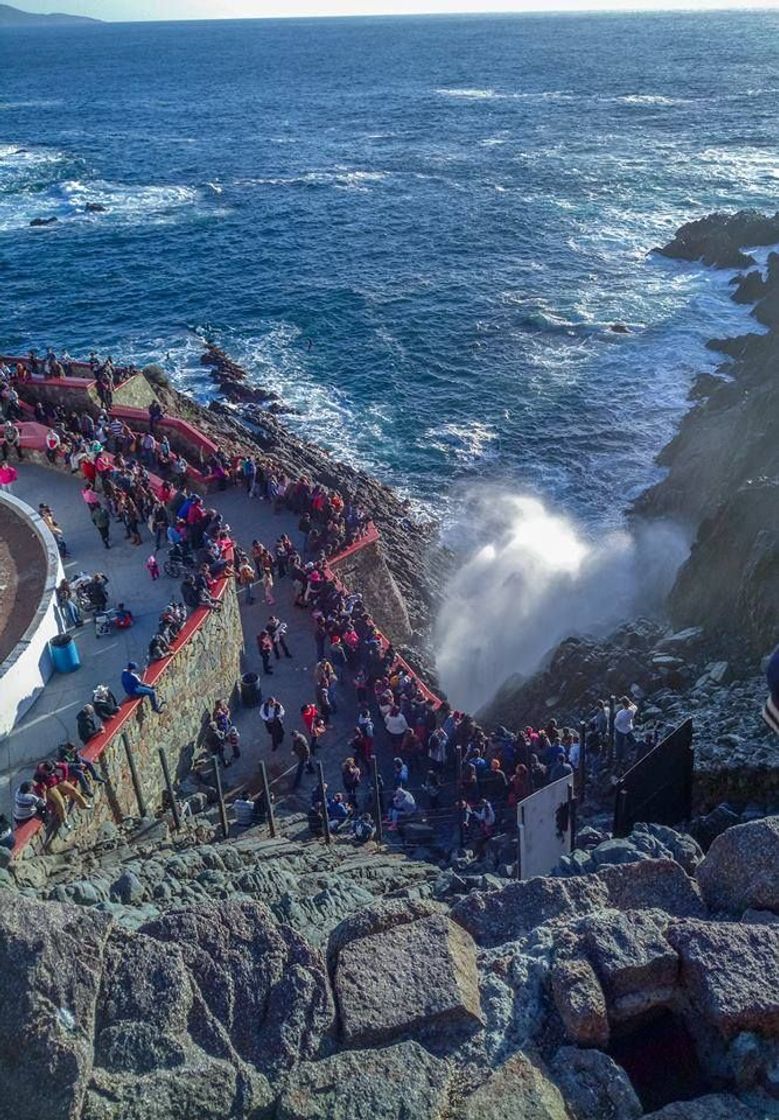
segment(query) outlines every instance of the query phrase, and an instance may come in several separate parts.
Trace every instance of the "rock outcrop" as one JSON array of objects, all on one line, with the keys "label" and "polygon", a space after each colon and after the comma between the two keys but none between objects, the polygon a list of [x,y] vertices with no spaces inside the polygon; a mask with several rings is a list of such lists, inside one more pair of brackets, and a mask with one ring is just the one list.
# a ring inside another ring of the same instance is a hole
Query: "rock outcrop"
[{"label": "rock outcrop", "polygon": [[697,872],[698,880],[706,902],[713,911],[724,911],[735,916],[749,909],[779,912],[779,819],[775,817],[737,825],[725,831],[715,839]]}]

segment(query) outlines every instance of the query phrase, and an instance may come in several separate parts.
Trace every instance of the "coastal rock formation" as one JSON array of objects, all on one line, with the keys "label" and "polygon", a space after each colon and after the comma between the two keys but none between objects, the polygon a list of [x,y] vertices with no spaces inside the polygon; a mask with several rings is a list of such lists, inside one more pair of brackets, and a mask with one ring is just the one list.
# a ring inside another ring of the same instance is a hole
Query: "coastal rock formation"
[{"label": "coastal rock formation", "polygon": [[771,245],[779,243],[779,213],[769,217],[757,211],[745,210],[732,214],[719,212],[683,225],[669,244],[654,251],[667,257],[689,261],[701,260],[708,265],[727,268],[743,268],[755,264],[754,259],[742,251],[744,247]]},{"label": "coastal rock formation", "polygon": [[701,889],[708,905],[713,910],[738,915],[749,909],[774,911],[779,915],[779,819],[774,817],[738,825],[725,831],[714,840],[697,873]]}]

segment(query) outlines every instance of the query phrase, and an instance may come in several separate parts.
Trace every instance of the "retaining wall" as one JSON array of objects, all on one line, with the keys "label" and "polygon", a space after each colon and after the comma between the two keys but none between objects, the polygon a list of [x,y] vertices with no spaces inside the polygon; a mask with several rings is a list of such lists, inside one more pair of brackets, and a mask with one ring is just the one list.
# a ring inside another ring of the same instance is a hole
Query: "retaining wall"
[{"label": "retaining wall", "polygon": [[[148,699],[129,700],[122,704],[118,715],[107,722],[103,732],[84,747],[84,756],[95,763],[108,782],[91,812],[76,811],[70,819],[76,825],[67,842],[89,847],[106,821],[119,822],[123,817],[141,815],[132,780],[125,744],[126,739],[134,758],[147,814],[156,815],[163,806],[164,781],[157,748],[163,747],[174,783],[190,771],[193,755],[214,702],[219,696],[232,697],[240,675],[243,638],[234,578],[223,579],[216,593],[223,603],[220,613],[203,608],[193,613],[177,639],[172,655],[153,664],[144,675],[144,682],[155,686],[168,703],[162,714],[154,714]],[[40,821],[31,822],[17,829],[13,858],[26,858],[43,853],[45,833]]]}]

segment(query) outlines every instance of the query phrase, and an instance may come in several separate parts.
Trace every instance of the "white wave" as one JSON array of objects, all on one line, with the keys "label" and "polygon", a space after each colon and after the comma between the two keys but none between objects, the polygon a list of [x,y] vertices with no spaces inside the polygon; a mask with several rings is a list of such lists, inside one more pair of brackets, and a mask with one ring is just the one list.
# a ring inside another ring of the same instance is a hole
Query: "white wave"
[{"label": "white wave", "polygon": [[466,424],[450,422],[431,426],[426,430],[418,445],[425,448],[434,448],[461,467],[470,467],[482,460],[493,458],[497,449],[498,433],[488,424],[474,420]]},{"label": "white wave", "polygon": [[297,175],[268,177],[260,177],[241,181],[236,185],[243,186],[324,186],[342,190],[368,191],[372,184],[379,183],[389,178],[389,171],[371,171],[338,166],[332,169],[321,169],[308,171]]},{"label": "white wave", "polygon": [[39,100],[28,100],[8,102],[4,102],[0,101],[0,111],[9,111],[29,108],[42,109],[53,108],[62,105],[62,99],[57,99],[45,100],[41,99]]},{"label": "white wave", "polygon": [[195,188],[177,185],[131,185],[99,180],[84,183],[78,180],[72,180],[61,184],[61,195],[72,214],[85,213],[87,204],[106,206],[106,213],[120,219],[134,222],[139,219],[160,222],[174,220],[180,208],[192,206],[198,200],[198,193]]},{"label": "white wave", "polygon": [[224,192],[222,186],[217,183],[213,182],[207,182],[206,186],[216,194],[220,194]]},{"label": "white wave", "polygon": [[691,104],[690,99],[680,98],[673,98],[661,95],[639,94],[625,95],[614,98],[616,102],[633,105],[645,105],[672,106],[686,104]]},{"label": "white wave", "polygon": [[570,518],[552,511],[538,498],[477,487],[461,503],[469,516],[472,539],[480,542],[450,582],[436,626],[437,667],[445,691],[471,712],[489,700],[508,676],[533,672],[545,654],[566,636],[585,632],[603,635],[638,608],[645,614],[661,601],[687,551],[688,539],[675,525],[653,525],[652,532],[632,536],[622,529],[602,532],[590,541]]},{"label": "white wave", "polygon": [[442,96],[472,100],[488,100],[499,99],[505,96],[492,89],[467,88],[439,88],[435,91],[437,95]]}]

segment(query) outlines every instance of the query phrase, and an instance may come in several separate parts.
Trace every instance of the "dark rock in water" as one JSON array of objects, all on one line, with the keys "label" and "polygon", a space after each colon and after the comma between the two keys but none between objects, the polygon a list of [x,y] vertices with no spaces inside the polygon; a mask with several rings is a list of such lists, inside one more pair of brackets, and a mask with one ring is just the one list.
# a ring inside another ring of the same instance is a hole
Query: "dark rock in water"
[{"label": "dark rock in water", "polygon": [[736,303],[743,304],[754,303],[765,295],[767,290],[767,285],[758,269],[736,278],[735,289],[732,298]]},{"label": "dark rock in water", "polygon": [[745,268],[755,264],[754,258],[742,252],[743,246],[765,246],[779,243],[779,213],[769,217],[757,211],[744,210],[735,214],[715,213],[696,221],[684,224],[668,245],[653,251],[668,257],[690,261],[701,260],[708,265],[727,268]]},{"label": "dark rock in water", "polygon": [[55,216],[47,218],[35,218],[30,221],[29,225],[32,227],[41,227],[50,225],[58,222],[58,218]]},{"label": "dark rock in water", "polygon": [[85,212],[90,213],[102,213],[107,212],[107,207],[101,203],[89,202],[85,206]]},{"label": "dark rock in water", "polygon": [[610,326],[609,329],[611,332],[621,334],[626,334],[630,333],[628,328],[625,324],[619,323],[615,323]]}]

